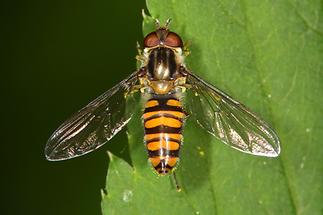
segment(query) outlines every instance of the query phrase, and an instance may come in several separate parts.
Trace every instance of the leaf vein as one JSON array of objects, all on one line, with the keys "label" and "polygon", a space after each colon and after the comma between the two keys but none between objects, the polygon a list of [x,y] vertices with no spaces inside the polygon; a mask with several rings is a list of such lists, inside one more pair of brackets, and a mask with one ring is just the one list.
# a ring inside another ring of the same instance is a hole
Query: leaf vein
[{"label": "leaf vein", "polygon": [[[242,3],[243,13],[245,13],[246,21],[245,20],[246,26],[246,34],[248,38],[250,45],[252,49],[254,62],[255,69],[258,75],[258,77],[260,81],[260,86],[263,96],[263,98],[267,98],[266,95],[268,95],[267,90],[263,81],[262,77],[263,75],[260,68],[259,68],[256,48],[254,44],[255,44],[252,37],[252,33],[250,29],[251,28],[250,24],[251,24],[249,19],[248,18],[247,8],[246,7],[245,0],[242,0],[241,3]],[[294,214],[298,214],[294,196],[292,191],[290,181],[288,176],[286,170],[283,160],[282,155],[280,155],[279,162],[282,169],[282,172],[286,181],[288,194],[290,199],[291,205],[294,212]],[[274,116],[272,108],[270,104],[268,106],[269,115],[273,118],[274,118]],[[268,99],[266,103],[270,103],[268,101]]]}]

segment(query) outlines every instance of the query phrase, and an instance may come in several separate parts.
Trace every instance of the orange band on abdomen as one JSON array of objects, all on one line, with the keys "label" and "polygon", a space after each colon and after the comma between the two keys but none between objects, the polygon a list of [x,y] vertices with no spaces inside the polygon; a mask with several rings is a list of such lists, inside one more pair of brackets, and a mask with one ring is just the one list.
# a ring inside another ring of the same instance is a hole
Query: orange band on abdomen
[{"label": "orange band on abdomen", "polygon": [[155,138],[163,138],[168,139],[170,138],[175,139],[181,141],[183,136],[181,135],[183,134],[167,133],[157,133],[153,134],[146,134],[144,138],[146,142],[147,141],[148,141]]},{"label": "orange band on abdomen", "polygon": [[163,148],[169,150],[178,150],[180,146],[179,143],[172,141],[167,141],[164,139],[159,139],[161,140],[152,141],[154,142],[149,142],[147,145],[147,149],[151,151],[160,150],[158,149]]},{"label": "orange band on abdomen", "polygon": [[145,122],[145,128],[153,128],[159,126],[165,126],[175,128],[180,128],[182,126],[182,122],[180,120],[172,118],[168,118],[168,117],[161,116],[161,117],[151,119]]},{"label": "orange band on abdomen", "polygon": [[160,103],[156,100],[151,100],[147,102],[146,101],[145,108],[146,108],[155,107],[153,106],[158,106],[159,104]]},{"label": "orange band on abdomen", "polygon": [[182,107],[182,105],[180,101],[173,99],[169,99],[166,104],[170,106]]}]

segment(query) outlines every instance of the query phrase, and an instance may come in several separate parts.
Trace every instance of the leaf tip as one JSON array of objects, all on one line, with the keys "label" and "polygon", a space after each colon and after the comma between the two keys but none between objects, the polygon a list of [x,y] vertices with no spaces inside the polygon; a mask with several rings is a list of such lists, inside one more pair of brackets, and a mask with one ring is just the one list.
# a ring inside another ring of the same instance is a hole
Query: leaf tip
[{"label": "leaf tip", "polygon": [[108,197],[108,193],[106,189],[104,188],[102,189],[101,190],[101,199],[105,199],[104,198]]},{"label": "leaf tip", "polygon": [[110,161],[114,161],[114,155],[109,151],[107,151],[108,156]]}]

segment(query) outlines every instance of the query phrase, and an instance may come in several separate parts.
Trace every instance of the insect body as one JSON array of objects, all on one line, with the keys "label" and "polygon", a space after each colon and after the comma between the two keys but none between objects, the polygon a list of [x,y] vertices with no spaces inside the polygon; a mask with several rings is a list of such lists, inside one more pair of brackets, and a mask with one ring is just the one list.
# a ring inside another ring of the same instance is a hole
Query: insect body
[{"label": "insect body", "polygon": [[186,56],[181,38],[176,33],[168,31],[168,23],[163,28],[158,25],[157,30],[147,35],[144,40],[144,48],[138,58],[141,62],[141,67],[129,77],[90,103],[61,125],[49,139],[45,148],[45,154],[48,160],[63,160],[73,158],[93,151],[108,141],[124,127],[132,117],[133,112],[126,112],[126,104],[134,106],[140,103],[135,100],[135,95],[140,94],[142,99],[146,100],[143,110],[144,138],[148,152],[149,160],[158,174],[165,175],[172,172],[179,159],[179,152],[183,138],[182,133],[184,120],[187,116],[191,117],[203,128],[208,132],[232,147],[243,152],[261,156],[274,157],[280,153],[279,139],[275,133],[267,124],[241,104],[213,86],[199,78],[187,69],[184,61]]},{"label": "insect body", "polygon": [[146,147],[147,147],[149,159],[156,171],[160,174],[166,174],[170,172],[176,164],[178,159],[180,146],[182,141],[182,132],[183,122],[185,115],[183,111],[181,103],[176,96],[171,94],[171,95],[154,96],[147,102],[143,117],[144,118],[145,136]]}]

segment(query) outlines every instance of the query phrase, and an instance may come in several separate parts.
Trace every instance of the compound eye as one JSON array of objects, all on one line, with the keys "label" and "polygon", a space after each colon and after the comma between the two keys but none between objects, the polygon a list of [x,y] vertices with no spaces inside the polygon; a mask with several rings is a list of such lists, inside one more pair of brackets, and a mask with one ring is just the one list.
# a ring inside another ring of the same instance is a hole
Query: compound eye
[{"label": "compound eye", "polygon": [[183,47],[183,43],[181,38],[180,37],[180,36],[173,32],[169,32],[167,36],[163,42],[166,46],[175,47]]},{"label": "compound eye", "polygon": [[152,32],[148,34],[144,39],[144,47],[152,47],[156,46],[160,44],[160,40],[157,35],[156,32]]}]

